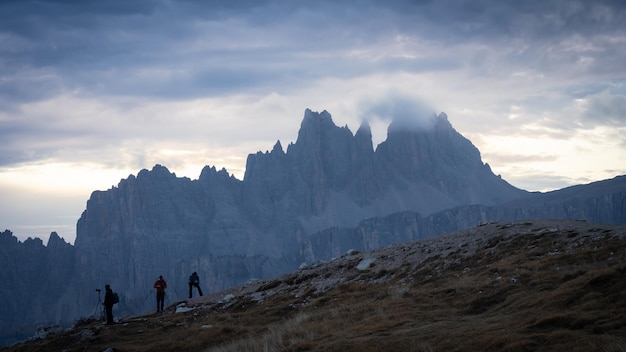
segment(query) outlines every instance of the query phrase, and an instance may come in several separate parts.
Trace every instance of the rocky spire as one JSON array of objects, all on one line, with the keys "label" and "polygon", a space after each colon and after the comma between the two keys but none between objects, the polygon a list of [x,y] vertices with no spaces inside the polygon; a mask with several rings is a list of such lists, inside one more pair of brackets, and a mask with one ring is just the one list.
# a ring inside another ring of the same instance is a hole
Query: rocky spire
[{"label": "rocky spire", "polygon": [[355,139],[358,150],[368,150],[373,152],[373,148],[372,135],[371,128],[368,120],[364,119],[361,124],[355,135]]}]

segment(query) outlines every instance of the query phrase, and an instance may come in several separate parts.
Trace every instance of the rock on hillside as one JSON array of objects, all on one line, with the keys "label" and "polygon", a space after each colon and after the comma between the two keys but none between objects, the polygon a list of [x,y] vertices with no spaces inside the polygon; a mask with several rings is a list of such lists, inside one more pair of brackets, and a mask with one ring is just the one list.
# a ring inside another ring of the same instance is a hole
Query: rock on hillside
[{"label": "rock on hillside", "polygon": [[83,322],[70,330],[50,335],[43,339],[15,345],[6,351],[25,351],[71,349],[91,351],[116,350],[151,351],[234,351],[289,350],[310,351],[383,350],[406,351],[523,351],[622,350],[626,342],[626,285],[623,279],[626,273],[626,227],[565,220],[533,220],[509,223],[494,223],[418,241],[397,244],[369,252],[352,251],[334,259],[301,268],[295,272],[268,280],[256,281],[206,296],[171,304],[164,313],[127,317],[110,327],[91,321]]}]

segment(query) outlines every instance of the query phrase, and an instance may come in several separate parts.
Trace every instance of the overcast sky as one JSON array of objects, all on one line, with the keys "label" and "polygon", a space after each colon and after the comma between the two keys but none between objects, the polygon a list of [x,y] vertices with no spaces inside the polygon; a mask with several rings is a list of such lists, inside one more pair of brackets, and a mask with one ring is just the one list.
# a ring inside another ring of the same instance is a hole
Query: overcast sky
[{"label": "overcast sky", "polygon": [[389,116],[370,116],[373,110],[391,115],[398,112],[446,112],[454,128],[474,143],[495,172],[515,186],[532,191],[545,191],[609,178],[626,173],[626,2],[574,0],[510,1],[463,0],[457,1],[298,1],[294,0],[214,1],[139,0],[127,1],[3,1],[0,7],[0,230],[9,229],[20,239],[39,236],[45,243],[52,230],[71,243],[75,237],[75,226],[92,191],[109,189],[131,174],[159,163],[181,176],[197,179],[204,165],[223,167],[241,180],[248,153],[270,150],[278,139],[284,147],[295,140],[305,109],[330,111],[336,124],[356,132],[363,118],[371,118],[375,145],[385,140]]}]

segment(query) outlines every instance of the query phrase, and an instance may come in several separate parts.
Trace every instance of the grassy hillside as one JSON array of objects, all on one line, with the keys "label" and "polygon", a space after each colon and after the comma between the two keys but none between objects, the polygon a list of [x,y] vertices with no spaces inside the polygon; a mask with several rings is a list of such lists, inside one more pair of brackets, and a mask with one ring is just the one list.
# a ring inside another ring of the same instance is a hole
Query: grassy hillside
[{"label": "grassy hillside", "polygon": [[[326,263],[321,263],[273,280],[260,281],[185,302],[174,303],[164,313],[122,318],[118,324],[109,327],[95,321],[84,321],[70,330],[50,335],[42,339],[19,344],[1,351],[119,351],[566,351],[626,351],[626,227],[591,224],[582,221],[542,220],[504,224],[490,224],[422,241],[400,244],[368,253],[351,253]],[[184,306],[192,310],[177,313]]]}]

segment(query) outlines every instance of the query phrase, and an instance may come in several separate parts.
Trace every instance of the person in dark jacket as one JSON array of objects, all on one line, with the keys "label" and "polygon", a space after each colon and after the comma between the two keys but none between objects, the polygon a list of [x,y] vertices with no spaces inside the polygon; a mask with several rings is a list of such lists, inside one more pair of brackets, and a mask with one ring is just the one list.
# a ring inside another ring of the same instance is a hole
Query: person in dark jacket
[{"label": "person in dark jacket", "polygon": [[165,289],[167,288],[167,284],[165,280],[164,280],[162,276],[159,276],[159,279],[155,282],[153,286],[156,290],[157,310],[158,311],[156,312],[163,311],[164,307]]},{"label": "person in dark jacket", "polygon": [[105,296],[103,304],[105,308],[106,316],[106,323],[107,325],[111,325],[114,323],[113,318],[112,310],[114,303],[113,291],[111,289],[109,284],[105,284]]},{"label": "person in dark jacket", "polygon": [[189,286],[189,298],[192,298],[192,288],[195,287],[198,289],[199,295],[200,296],[204,295],[203,294],[201,289],[199,285],[199,277],[197,273],[195,272],[193,272],[189,278],[189,282],[188,280]]}]

